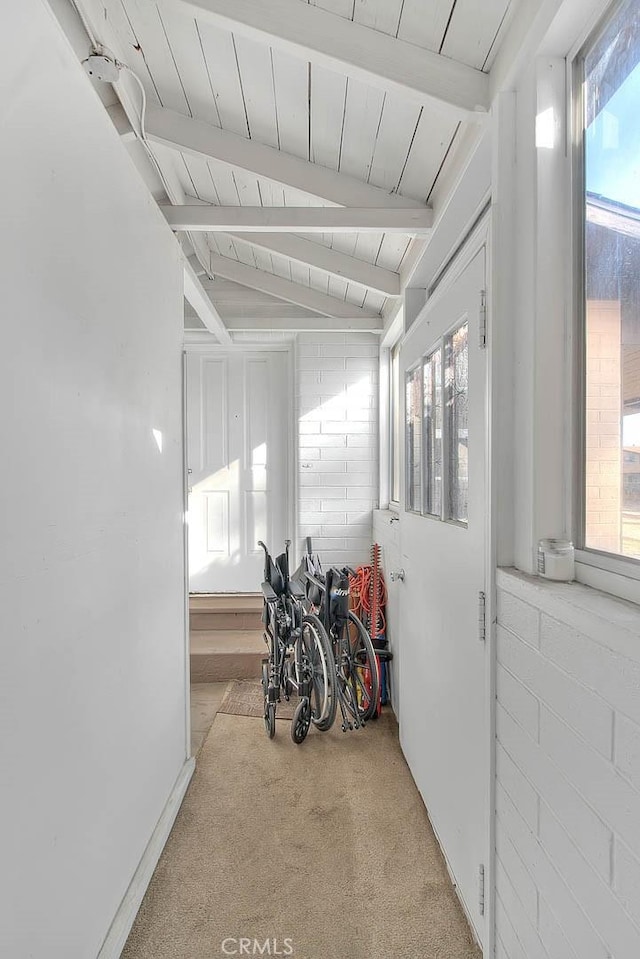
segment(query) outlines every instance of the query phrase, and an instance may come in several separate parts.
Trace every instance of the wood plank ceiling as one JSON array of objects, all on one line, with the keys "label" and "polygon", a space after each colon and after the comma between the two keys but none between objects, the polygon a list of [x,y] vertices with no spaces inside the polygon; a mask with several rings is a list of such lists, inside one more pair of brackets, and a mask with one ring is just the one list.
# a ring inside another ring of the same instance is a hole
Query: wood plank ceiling
[{"label": "wood plank ceiling", "polygon": [[[175,0],[79,0],[98,32],[104,26],[106,45],[117,44],[114,54],[136,72],[144,84],[150,112],[157,106],[381,189],[385,193],[427,204],[464,121],[455,113],[374,87],[238,33],[213,25],[205,16],[196,19]],[[334,271],[305,262],[305,251],[313,263],[323,262],[322,252],[301,243],[296,256],[284,255],[282,246],[252,234],[206,233],[203,248],[211,252],[219,268],[225,258],[295,284],[286,301],[263,292],[243,297],[235,267],[207,286],[222,318],[267,310],[268,315],[307,317],[303,295],[295,305],[295,288],[309,288],[368,314],[385,314],[391,307],[388,275],[400,272],[413,239],[408,235],[370,233],[302,235],[302,239],[383,269],[371,280],[355,271],[369,286]],[[309,0],[334,15],[336,32],[344,18],[488,73],[513,2],[509,0]],[[187,204],[199,201],[224,206],[325,206],[327,201],[233,165],[155,142],[152,149],[165,176],[178,180]],[[330,305],[316,312],[332,313]],[[254,286],[250,270],[245,281]],[[221,295],[216,303],[216,283]]]}]

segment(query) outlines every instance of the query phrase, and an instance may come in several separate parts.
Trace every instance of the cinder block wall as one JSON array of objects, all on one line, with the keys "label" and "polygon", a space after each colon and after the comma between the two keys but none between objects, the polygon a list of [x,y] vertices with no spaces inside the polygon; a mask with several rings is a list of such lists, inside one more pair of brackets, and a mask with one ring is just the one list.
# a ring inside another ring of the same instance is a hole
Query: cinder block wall
[{"label": "cinder block wall", "polygon": [[497,673],[497,959],[626,959],[640,955],[640,641],[640,613],[633,606],[575,584],[552,586],[500,571],[498,580]]},{"label": "cinder block wall", "polygon": [[310,536],[325,565],[357,565],[368,561],[372,534],[372,511],[378,502],[378,337],[371,334],[309,334],[300,334],[297,344],[297,401],[299,490],[298,505],[299,550],[306,536]]}]

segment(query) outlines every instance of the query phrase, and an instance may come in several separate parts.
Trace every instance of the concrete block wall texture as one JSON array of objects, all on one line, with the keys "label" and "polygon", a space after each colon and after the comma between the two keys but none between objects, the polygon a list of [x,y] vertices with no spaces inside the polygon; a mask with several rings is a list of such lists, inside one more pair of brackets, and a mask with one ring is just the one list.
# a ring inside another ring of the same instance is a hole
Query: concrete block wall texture
[{"label": "concrete block wall texture", "polygon": [[496,745],[497,959],[629,959],[640,954],[640,642],[640,614],[636,607],[576,585],[546,588],[532,578],[498,572],[497,633],[497,741]]},{"label": "concrete block wall texture", "polygon": [[374,334],[309,334],[298,336],[296,351],[296,381],[298,441],[298,513],[299,549],[307,536],[312,536],[314,550],[320,554],[324,565],[357,565],[368,561],[372,537],[372,512],[378,501],[378,372],[379,340]]}]

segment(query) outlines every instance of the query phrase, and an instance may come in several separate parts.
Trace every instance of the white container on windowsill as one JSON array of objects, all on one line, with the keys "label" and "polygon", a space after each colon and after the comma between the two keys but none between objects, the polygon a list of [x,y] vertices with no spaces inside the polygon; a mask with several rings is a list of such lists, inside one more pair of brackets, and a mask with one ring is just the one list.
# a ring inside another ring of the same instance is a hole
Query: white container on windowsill
[{"label": "white container on windowsill", "polygon": [[556,581],[572,582],[575,577],[575,562],[574,547],[571,541],[550,538],[540,540],[538,544],[538,573],[541,577]]}]

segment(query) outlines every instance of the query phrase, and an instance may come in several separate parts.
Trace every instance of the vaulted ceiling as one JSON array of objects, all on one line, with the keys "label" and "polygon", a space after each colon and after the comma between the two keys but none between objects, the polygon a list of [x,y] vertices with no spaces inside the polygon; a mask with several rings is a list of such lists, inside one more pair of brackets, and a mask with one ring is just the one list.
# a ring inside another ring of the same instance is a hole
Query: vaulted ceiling
[{"label": "vaulted ceiling", "polygon": [[[302,327],[320,315],[375,327],[394,309],[406,272],[430,229],[429,205],[440,178],[468,126],[476,123],[489,106],[487,77],[516,0],[282,0],[74,0],[94,37],[137,74],[146,91],[145,144],[131,138],[130,127],[139,130],[141,96],[134,79],[125,70],[115,88],[124,109],[114,105],[111,114],[149,180],[158,200],[181,207],[168,213],[176,228],[188,235],[187,252],[215,308],[231,328],[245,328],[247,320],[298,321]],[[156,170],[151,175],[148,156],[151,150]]]}]

